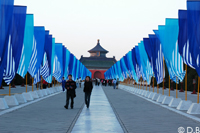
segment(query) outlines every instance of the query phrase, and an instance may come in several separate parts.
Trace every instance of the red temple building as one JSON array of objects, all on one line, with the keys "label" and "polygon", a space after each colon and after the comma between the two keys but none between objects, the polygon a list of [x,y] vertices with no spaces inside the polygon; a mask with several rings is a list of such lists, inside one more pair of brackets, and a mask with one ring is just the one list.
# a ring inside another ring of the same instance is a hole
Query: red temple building
[{"label": "red temple building", "polygon": [[81,56],[80,63],[81,61],[83,65],[92,72],[92,78],[95,78],[104,79],[104,73],[113,65],[117,62],[114,55],[113,58],[107,58],[106,55],[109,51],[105,50],[100,44],[100,42],[98,39],[97,44],[93,49],[92,49],[88,51],[90,53],[90,57],[85,57]]}]

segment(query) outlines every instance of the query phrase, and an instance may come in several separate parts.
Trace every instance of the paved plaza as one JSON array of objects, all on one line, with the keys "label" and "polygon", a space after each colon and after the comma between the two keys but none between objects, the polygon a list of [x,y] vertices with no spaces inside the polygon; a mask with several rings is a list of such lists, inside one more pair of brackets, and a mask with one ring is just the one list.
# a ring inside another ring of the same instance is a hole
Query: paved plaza
[{"label": "paved plaza", "polygon": [[[151,133],[178,133],[178,128],[182,127],[186,128],[191,126],[194,130],[196,127],[200,127],[200,122],[194,120],[172,111],[131,93],[123,89],[113,89],[113,87],[95,86],[92,93],[91,100],[90,108],[88,110],[84,103],[84,97],[83,88],[76,88],[77,97],[75,98],[75,102],[74,109],[70,109],[66,110],[63,106],[65,105],[66,97],[66,93],[60,92],[56,94],[34,103],[5,114],[0,116],[0,133],[59,133],[71,133],[69,132],[78,133],[99,133],[107,132],[110,133],[123,133],[121,132],[130,133],[144,133],[142,132]],[[196,117],[200,118],[200,115],[190,115]],[[0,110],[0,114],[4,110]],[[16,93],[18,88],[21,88],[17,86]],[[20,106],[24,104],[20,104]]]}]

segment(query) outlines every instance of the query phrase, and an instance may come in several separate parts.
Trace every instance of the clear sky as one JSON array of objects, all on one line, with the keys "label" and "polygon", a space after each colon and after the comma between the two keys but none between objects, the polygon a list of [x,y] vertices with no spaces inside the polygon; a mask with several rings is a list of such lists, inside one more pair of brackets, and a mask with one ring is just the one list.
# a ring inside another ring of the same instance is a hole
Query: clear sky
[{"label": "clear sky", "polygon": [[165,24],[165,18],[178,18],[178,9],[186,9],[186,0],[14,0],[16,5],[22,5],[27,6],[27,13],[31,13],[34,14],[34,22],[35,26],[45,26],[45,30],[50,30],[50,35],[51,33],[58,43],[63,43],[79,60],[81,55],[85,56],[89,56],[88,50],[92,49],[96,44],[98,39],[100,39],[100,43],[105,49],[109,51],[106,57],[111,57],[116,56],[117,60],[118,60],[136,45],[145,37],[148,37],[148,35],[153,33],[152,29],[157,29],[158,25],[162,25]]}]

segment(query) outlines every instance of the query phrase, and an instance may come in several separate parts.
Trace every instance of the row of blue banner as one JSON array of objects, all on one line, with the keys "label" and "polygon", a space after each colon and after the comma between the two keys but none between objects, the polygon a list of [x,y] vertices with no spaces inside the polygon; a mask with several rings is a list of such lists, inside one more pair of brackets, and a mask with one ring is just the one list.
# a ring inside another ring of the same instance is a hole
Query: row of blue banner
[{"label": "row of blue banner", "polygon": [[184,63],[189,66],[196,70],[200,77],[200,63],[199,65],[200,60],[199,56],[200,52],[200,0],[187,0],[187,10],[178,10],[178,18],[165,18],[165,25],[159,25],[157,30],[153,30],[155,34],[149,34],[148,38],[143,38],[143,40],[136,46],[124,56],[115,64],[108,70],[104,74],[105,78],[110,79],[118,79],[122,81],[129,76],[133,78],[137,83],[141,77],[149,84],[153,75],[156,79],[158,84],[162,82],[165,76],[165,68],[164,61],[170,76],[170,79],[177,83],[182,82],[185,76],[184,66],[183,68]]},{"label": "row of blue banner", "polygon": [[52,83],[52,76],[56,78],[60,83],[63,77],[67,78],[70,73],[74,80],[78,78],[84,79],[87,76],[91,76],[91,72],[61,43],[55,43],[55,39],[50,35],[48,30],[45,30],[45,27],[41,26],[34,26],[34,14],[26,14],[27,8],[26,6],[18,6],[14,5],[14,0],[1,0],[0,3],[0,87],[2,82],[3,78],[8,85],[17,74],[24,78],[28,71],[33,78],[34,76],[34,85],[41,80],[41,75],[48,83]]}]

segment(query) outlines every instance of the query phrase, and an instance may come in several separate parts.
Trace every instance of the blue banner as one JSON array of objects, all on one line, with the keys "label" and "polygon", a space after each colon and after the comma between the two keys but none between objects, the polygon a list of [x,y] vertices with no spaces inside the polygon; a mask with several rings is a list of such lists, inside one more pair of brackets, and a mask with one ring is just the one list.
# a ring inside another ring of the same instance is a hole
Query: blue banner
[{"label": "blue banner", "polygon": [[13,12],[13,8],[14,0],[4,0],[0,2],[0,32],[1,33],[0,38],[0,87],[2,82],[3,77],[3,73],[6,65],[7,57],[8,46],[9,36],[11,32],[12,18]]},{"label": "blue banner", "polygon": [[7,60],[6,67],[3,75],[4,79],[7,84],[11,84],[10,83],[15,76],[15,74],[19,65],[19,63],[21,55],[23,43],[24,33],[26,17],[26,11],[27,7],[25,6],[14,6],[13,12],[12,25],[11,33],[9,37],[8,47]]}]

